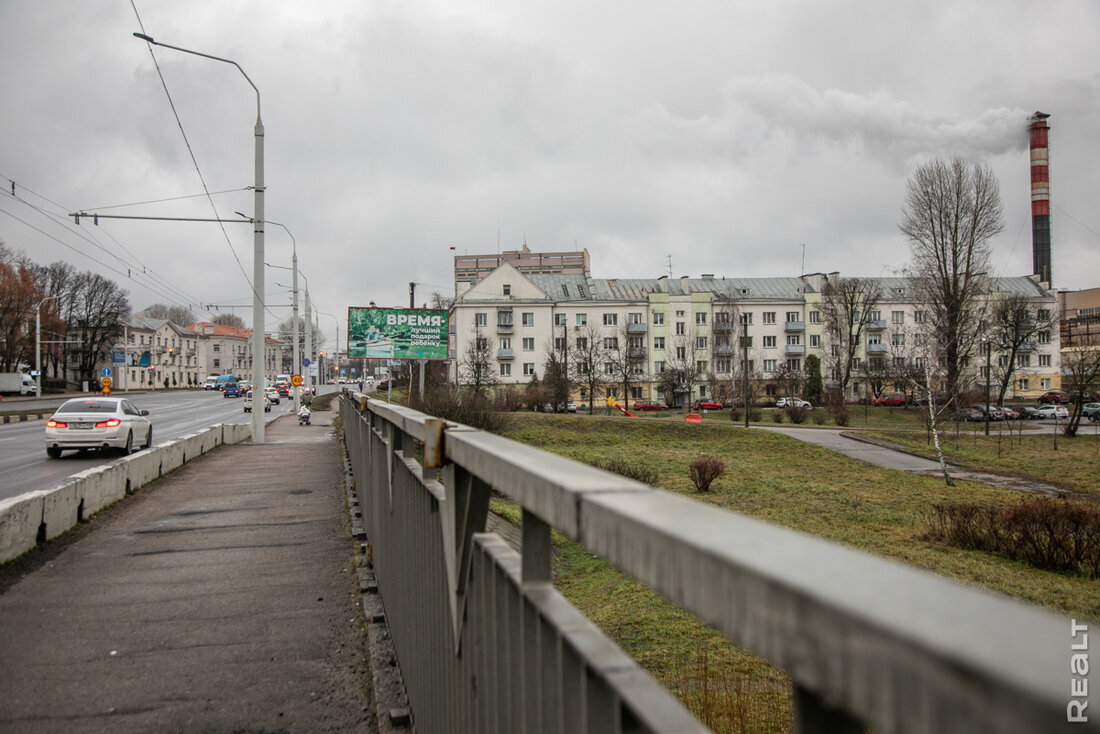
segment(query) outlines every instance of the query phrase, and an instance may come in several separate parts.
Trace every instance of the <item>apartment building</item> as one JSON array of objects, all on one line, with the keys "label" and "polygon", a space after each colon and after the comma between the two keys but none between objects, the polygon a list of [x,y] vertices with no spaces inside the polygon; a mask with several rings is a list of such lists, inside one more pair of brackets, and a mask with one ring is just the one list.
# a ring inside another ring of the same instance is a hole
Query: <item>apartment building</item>
[{"label": "apartment building", "polygon": [[[721,278],[706,274],[699,278],[595,279],[587,274],[530,274],[504,262],[456,298],[452,318],[450,379],[466,383],[474,342],[491,348],[480,366],[502,386],[527,384],[534,375],[541,379],[549,354],[568,355],[575,365],[571,372],[580,402],[603,401],[607,396],[681,403],[709,397],[727,400],[740,393],[746,365],[755,399],[781,395],[785,376],[803,372],[809,355],[818,357],[826,384],[839,382],[839,376],[829,369],[836,347],[824,323],[822,298],[825,284],[840,273],[781,278]],[[914,367],[923,371],[925,356],[925,311],[915,299],[912,284],[905,278],[877,278],[880,299],[862,334],[845,396],[850,400],[865,399],[880,391],[904,390]],[[1058,336],[1056,328],[1017,350],[1009,398],[1029,398],[1060,386]],[[1057,310],[1057,300],[1031,277],[990,278],[985,292],[987,301],[1012,292],[1035,302],[1037,310]],[[988,373],[982,365],[968,365],[974,381],[996,380],[996,370],[1008,357],[993,350]],[[670,371],[687,376],[688,389],[671,396],[664,374]],[[597,395],[589,395],[584,368],[601,371]],[[934,376],[939,364],[929,364]],[[580,361],[581,353],[595,358]]]},{"label": "apartment building", "polygon": [[[186,327],[200,338],[199,381],[207,375],[233,374],[244,380],[250,380],[253,372],[253,365],[251,341],[252,330],[206,322],[201,322]],[[279,361],[282,342],[276,339],[265,337],[265,353],[264,357],[265,375],[271,377],[280,372]]]},{"label": "apartment building", "polygon": [[454,260],[455,295],[461,294],[488,275],[501,265],[507,263],[526,275],[581,274],[588,274],[590,263],[587,249],[572,251],[542,252],[532,252],[525,242],[521,249],[505,251],[492,254],[468,255],[455,255]]},{"label": "apartment building", "polygon": [[123,344],[126,362],[124,367],[116,365],[115,385],[126,390],[153,386],[163,389],[166,380],[169,387],[175,387],[196,385],[201,381],[198,336],[187,328],[164,319],[150,319],[132,316],[124,325]]}]

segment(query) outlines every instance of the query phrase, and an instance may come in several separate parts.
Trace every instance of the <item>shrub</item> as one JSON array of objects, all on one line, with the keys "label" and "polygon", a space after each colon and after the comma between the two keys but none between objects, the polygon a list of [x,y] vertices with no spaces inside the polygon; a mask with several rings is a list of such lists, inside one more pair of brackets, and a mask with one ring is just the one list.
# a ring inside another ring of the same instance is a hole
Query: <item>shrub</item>
[{"label": "shrub", "polygon": [[750,421],[755,422],[760,422],[762,419],[762,411],[756,408],[749,409],[749,415]]},{"label": "shrub", "polygon": [[730,418],[731,422],[739,422],[743,420],[743,414],[741,409],[735,407],[731,407],[730,412]]},{"label": "shrub", "polygon": [[825,411],[814,411],[812,414],[815,425],[823,425],[828,421],[828,417]]},{"label": "shrub", "polygon": [[773,410],[771,415],[772,419],[775,423],[783,423],[784,413],[780,410]]},{"label": "shrub", "polygon": [[621,459],[606,459],[595,462],[594,466],[652,486],[658,485],[659,477],[657,470]]},{"label": "shrub", "polygon": [[426,391],[424,396],[415,398],[412,407],[427,414],[495,433],[503,432],[509,424],[509,416],[495,407],[488,397],[466,390],[454,391],[447,387],[437,387]]},{"label": "shrub", "polygon": [[703,455],[691,462],[689,472],[690,478],[699,493],[708,491],[712,483],[721,476],[725,468],[724,462],[716,458]]},{"label": "shrub", "polygon": [[809,412],[806,408],[799,406],[786,406],[785,408],[786,416],[792,424],[802,424],[807,418]]},{"label": "shrub", "polygon": [[849,425],[850,417],[850,413],[846,407],[843,407],[833,412],[833,419],[837,426],[845,427]]},{"label": "shrub", "polygon": [[1100,578],[1100,508],[1085,503],[1060,499],[1034,499],[1006,508],[974,504],[935,504],[930,508],[928,537],[962,548],[996,552],[1039,568],[1072,573],[1091,578]]}]

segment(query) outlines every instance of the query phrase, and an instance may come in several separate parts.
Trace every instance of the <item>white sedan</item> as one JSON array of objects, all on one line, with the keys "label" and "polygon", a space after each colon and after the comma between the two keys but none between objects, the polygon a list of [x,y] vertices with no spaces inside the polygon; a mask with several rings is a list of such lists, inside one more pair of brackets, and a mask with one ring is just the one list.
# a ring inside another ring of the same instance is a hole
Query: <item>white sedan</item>
[{"label": "white sedan", "polygon": [[152,445],[152,424],[147,418],[148,411],[137,409],[128,399],[108,397],[88,397],[68,400],[60,406],[46,423],[45,434],[46,451],[50,458],[59,458],[63,450],[121,449],[124,455],[132,453],[136,444],[145,449]]},{"label": "white sedan", "polygon": [[1054,418],[1061,419],[1069,419],[1069,414],[1068,410],[1065,406],[1052,404],[1045,404],[1038,408],[1035,415],[1035,419],[1050,419]]}]

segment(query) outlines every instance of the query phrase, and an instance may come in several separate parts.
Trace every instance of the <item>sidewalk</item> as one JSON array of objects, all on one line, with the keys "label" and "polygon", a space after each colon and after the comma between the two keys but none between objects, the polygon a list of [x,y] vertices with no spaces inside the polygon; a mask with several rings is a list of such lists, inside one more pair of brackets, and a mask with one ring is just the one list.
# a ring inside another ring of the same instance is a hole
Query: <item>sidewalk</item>
[{"label": "sidewalk", "polygon": [[95,518],[60,543],[23,578],[0,580],[0,653],[0,730],[7,732],[336,732],[373,731],[369,668],[345,498],[343,465],[330,427],[335,413],[314,412],[312,427],[299,426],[291,415],[267,425],[265,445],[224,446],[182,468]]}]

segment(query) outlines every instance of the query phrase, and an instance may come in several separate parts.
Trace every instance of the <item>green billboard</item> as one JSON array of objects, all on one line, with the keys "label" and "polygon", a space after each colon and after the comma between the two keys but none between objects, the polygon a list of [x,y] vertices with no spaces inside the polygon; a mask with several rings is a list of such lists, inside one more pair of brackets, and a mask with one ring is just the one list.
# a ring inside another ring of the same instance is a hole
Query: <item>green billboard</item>
[{"label": "green billboard", "polygon": [[348,307],[348,358],[414,359],[445,360],[448,356],[448,312],[444,310],[412,309],[394,309],[369,307]]}]

